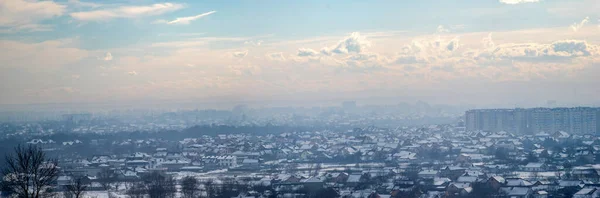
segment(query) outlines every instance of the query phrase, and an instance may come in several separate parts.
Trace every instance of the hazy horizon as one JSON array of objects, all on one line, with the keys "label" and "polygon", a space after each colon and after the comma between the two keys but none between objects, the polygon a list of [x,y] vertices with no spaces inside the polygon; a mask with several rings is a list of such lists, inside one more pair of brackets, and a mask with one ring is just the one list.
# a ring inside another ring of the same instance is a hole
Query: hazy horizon
[{"label": "hazy horizon", "polygon": [[600,102],[600,14],[600,2],[592,0],[510,0],[441,2],[428,0],[412,2],[400,1],[259,1],[204,2],[196,1],[95,1],[61,0],[47,1],[5,0],[0,2],[0,80],[0,103],[3,108],[43,105],[83,106],[97,104],[124,106],[138,105],[153,108],[158,104],[172,107],[184,102],[191,108],[211,107],[224,108],[240,104],[263,106],[314,106],[334,104],[349,100],[364,104],[392,104],[422,101],[432,104],[467,105],[478,107],[529,107],[544,106],[550,100],[561,106],[598,106]]}]

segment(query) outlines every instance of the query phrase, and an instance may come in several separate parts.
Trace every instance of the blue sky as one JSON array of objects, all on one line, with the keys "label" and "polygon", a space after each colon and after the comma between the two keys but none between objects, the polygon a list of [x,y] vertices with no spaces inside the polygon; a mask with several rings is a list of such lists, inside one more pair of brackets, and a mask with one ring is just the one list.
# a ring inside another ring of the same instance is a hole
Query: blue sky
[{"label": "blue sky", "polygon": [[0,46],[5,53],[0,54],[1,90],[0,104],[121,102],[147,100],[215,101],[228,99],[233,102],[278,100],[301,101],[342,100],[353,99],[368,102],[369,98],[387,98],[391,101],[420,100],[449,104],[510,104],[535,105],[547,100],[557,100],[566,104],[597,104],[600,90],[596,88],[600,47],[599,2],[594,0],[546,0],[372,1],[159,1],[140,0],[120,1],[88,1],[76,0],[48,1],[26,0],[0,0]]}]

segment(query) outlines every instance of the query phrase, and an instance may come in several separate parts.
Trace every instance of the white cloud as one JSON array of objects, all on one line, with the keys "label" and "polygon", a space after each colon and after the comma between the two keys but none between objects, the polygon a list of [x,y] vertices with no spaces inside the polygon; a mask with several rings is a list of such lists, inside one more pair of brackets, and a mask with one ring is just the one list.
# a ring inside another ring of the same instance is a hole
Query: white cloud
[{"label": "white cloud", "polygon": [[519,58],[532,57],[536,57],[540,56],[546,47],[546,46],[535,43],[509,43],[507,44],[501,44],[497,46],[489,52],[485,52],[479,55],[479,57],[502,58]]},{"label": "white cloud", "polygon": [[259,67],[254,65],[248,64],[244,65],[231,65],[229,68],[234,74],[240,76],[240,75],[251,76],[260,74],[262,71],[263,70]]},{"label": "white cloud", "polygon": [[11,68],[26,68],[32,70],[48,70],[60,68],[79,61],[89,56],[91,54],[87,51],[73,47],[75,40],[69,39],[64,40],[53,40],[36,43],[30,43],[6,40],[0,40],[0,63],[1,61],[0,68],[6,67]]},{"label": "white cloud", "polygon": [[103,5],[95,3],[89,2],[83,2],[79,0],[69,0],[68,3],[76,7],[82,7],[97,8],[102,6]]},{"label": "white cloud", "polygon": [[7,33],[22,31],[48,31],[52,29],[52,27],[48,25],[41,25],[39,22],[63,15],[66,9],[66,6],[50,1],[37,1],[15,0],[2,0],[0,3],[0,31]]},{"label": "white cloud", "polygon": [[104,56],[103,60],[108,61],[113,60],[113,57],[111,53],[109,52],[108,51],[105,55],[105,58]]},{"label": "white cloud", "polygon": [[[525,32],[505,32],[493,33],[497,40],[492,40],[492,33],[486,34],[481,33],[471,34],[464,34],[454,38],[435,34],[426,36],[415,37],[409,44],[401,45],[407,40],[384,38],[362,40],[369,44],[368,48],[362,48],[361,53],[333,53],[339,44],[328,47],[320,52],[301,46],[290,59],[295,60],[291,63],[307,64],[309,67],[328,66],[332,67],[323,67],[339,71],[378,72],[386,70],[402,72],[403,75],[407,75],[417,82],[422,82],[428,79],[456,79],[460,76],[478,78],[485,76],[486,80],[522,80],[538,76],[546,77],[578,68],[585,67],[585,63],[600,55],[598,46],[581,40],[558,40],[554,42],[528,43],[522,41],[531,40],[530,36],[540,34],[538,30]],[[515,68],[516,63],[523,66],[537,64],[535,68]],[[555,64],[551,67],[545,68],[540,64]],[[554,31],[567,32],[557,27]],[[330,39],[322,42],[330,42],[336,39]],[[316,46],[310,42],[304,45]],[[521,38],[514,35],[527,35]]]},{"label": "white cloud", "polygon": [[302,48],[298,49],[297,57],[298,56],[302,57],[307,56],[315,56],[319,55],[319,52],[316,51],[312,49],[308,48]]},{"label": "white cloud", "polygon": [[0,33],[7,33],[26,32],[43,32],[52,31],[54,27],[52,25],[38,24],[25,24],[21,25],[17,25],[10,27],[6,26],[4,27],[0,27]]},{"label": "white cloud", "polygon": [[562,41],[557,41],[551,44],[551,49],[557,54],[553,54],[551,55],[562,56],[568,56],[572,57],[579,56],[587,56],[591,55],[590,47],[591,49],[592,47],[586,41],[576,40],[560,40]]},{"label": "white cloud", "polygon": [[276,53],[271,53],[267,54],[267,58],[269,58],[271,60],[281,61],[285,61],[286,60],[282,52],[274,52]]},{"label": "white cloud", "polygon": [[237,58],[242,58],[246,56],[247,56],[248,52],[248,50],[243,51],[233,52],[232,55]]},{"label": "white cloud", "polygon": [[458,38],[454,38],[450,40],[447,40],[443,38],[438,36],[439,37],[427,37],[413,40],[411,44],[401,47],[395,57],[395,63],[400,64],[432,63],[441,60],[448,59],[456,55],[456,51],[458,51],[461,45]]},{"label": "white cloud", "polygon": [[460,44],[459,45],[459,40],[458,38],[454,38],[456,39],[452,39],[446,46],[446,49],[450,51],[455,51],[459,48]]},{"label": "white cloud", "polygon": [[184,4],[170,3],[158,3],[154,4],[145,6],[124,6],[113,8],[108,9],[87,11],[77,12],[71,13],[70,16],[78,20],[85,21],[103,21],[110,20],[116,18],[134,18],[148,16],[153,16],[160,15],[165,13],[175,11],[184,8]]},{"label": "white cloud", "polygon": [[344,63],[345,70],[350,71],[366,72],[371,71],[384,69],[389,62],[389,60],[385,57],[375,53],[363,53],[359,54],[354,54],[347,57],[343,59]]},{"label": "white cloud", "polygon": [[482,39],[482,42],[484,49],[492,48],[495,47],[495,44],[492,38],[492,33],[489,33],[488,36]]},{"label": "white cloud", "polygon": [[197,37],[199,38],[188,39],[177,41],[160,42],[151,44],[152,47],[174,47],[179,48],[194,47],[206,45],[212,42],[224,41],[233,42],[241,42],[248,39],[249,38],[241,37]]},{"label": "white cloud", "polygon": [[366,48],[370,47],[371,43],[363,36],[361,36],[359,32],[353,32],[347,37],[339,42],[336,46],[323,48],[321,51],[322,53],[327,55],[334,54],[360,53],[366,50]]},{"label": "white cloud", "polygon": [[588,17],[584,18],[581,22],[577,23],[575,23],[570,26],[572,30],[576,32],[588,23],[590,19],[591,18]]},{"label": "white cloud", "polygon": [[175,20],[166,22],[166,24],[182,24],[186,25],[191,23],[190,22],[207,16],[213,14],[217,12],[215,11],[211,11],[209,12],[208,12],[193,16],[176,18]]},{"label": "white cloud", "polygon": [[440,24],[437,28],[437,33],[446,33],[450,32],[448,29],[441,25]]},{"label": "white cloud", "polygon": [[528,43],[511,43],[498,45],[497,47],[490,51],[484,52],[479,55],[479,57],[486,58],[498,58],[502,59],[507,58],[509,59],[514,58],[521,60],[536,60],[540,61],[549,60],[543,58],[570,58],[575,57],[590,56],[593,52],[589,49],[594,49],[594,46],[590,46],[587,42],[579,40],[559,40],[550,44]]},{"label": "white cloud", "polygon": [[514,5],[514,4],[531,3],[539,2],[541,0],[499,0],[500,3],[509,4]]},{"label": "white cloud", "polygon": [[333,46],[329,47],[325,47],[319,52],[310,48],[299,48],[294,59],[297,62],[310,62],[314,63],[316,62],[323,65],[335,67],[339,71],[362,72],[385,69],[386,65],[390,63],[390,59],[382,55],[372,52],[367,52],[367,48],[371,47],[371,42],[359,33],[354,31],[350,36],[346,37]]},{"label": "white cloud", "polygon": [[382,55],[372,52],[367,52],[367,48],[371,47],[371,42],[359,33],[355,32],[349,36],[344,38],[335,45],[329,47],[325,47],[319,52],[310,48],[300,48],[297,50],[296,57],[292,59],[297,62],[314,64],[317,63],[321,65],[330,66],[337,71],[354,72],[367,72],[385,69],[387,65],[391,62],[390,59]]},{"label": "white cloud", "polygon": [[255,46],[259,46],[261,45],[263,41],[261,40],[254,41],[252,40],[250,41],[244,41],[244,44],[249,45]]},{"label": "white cloud", "polygon": [[[99,95],[113,95],[119,99],[167,97],[186,98],[202,95],[213,96],[236,94],[243,96],[250,90],[257,95],[280,94],[279,90],[291,90],[299,92],[318,90],[323,92],[350,89],[398,88],[413,86],[417,89],[429,86],[433,82],[456,84],[462,82],[521,81],[557,77],[562,81],[572,71],[582,68],[589,70],[590,60],[599,61],[598,40],[583,31],[573,35],[570,29],[558,27],[552,30],[559,32],[529,31],[499,32],[489,33],[473,33],[445,35],[435,34],[411,37],[407,35],[378,37],[369,36],[360,42],[369,44],[344,45],[349,36],[331,37],[312,42],[290,42],[285,45],[266,45],[255,48],[242,44],[257,38],[196,38],[164,43],[156,46],[185,46],[180,48],[153,48],[148,45],[133,49],[113,49],[91,52],[90,61],[80,61],[79,54],[87,52],[73,48],[74,43],[62,42],[51,42],[40,44],[16,45],[9,42],[0,42],[0,63],[0,77],[10,76],[12,71],[23,70],[19,67],[36,66],[28,71],[42,71],[49,68],[59,70],[55,72],[37,72],[41,75],[48,73],[49,77],[41,79],[22,74],[18,80],[5,80],[11,84],[21,79],[33,79],[37,81],[21,86],[32,89],[66,86],[70,83],[76,82],[77,88],[84,91],[73,95],[104,101]],[[233,48],[198,47],[196,44],[222,40],[236,40]],[[109,66],[103,61],[108,51],[116,54]],[[94,82],[108,79],[99,75],[110,76],[110,81],[96,87]],[[329,45],[330,56],[321,53],[318,48]],[[339,46],[346,49],[347,53],[334,53]],[[80,101],[66,97],[56,101]],[[58,82],[46,85],[53,78],[59,78]],[[110,92],[121,87],[131,87],[117,92]],[[84,69],[76,66],[90,65]],[[33,97],[32,101],[45,99]],[[561,40],[569,37],[577,40]],[[76,76],[71,74],[82,75],[77,81]],[[143,84],[149,80],[156,83]],[[269,81],[265,85],[258,81]],[[254,51],[250,55],[246,50]],[[361,36],[370,35],[364,32]],[[238,59],[231,57],[245,57]]]},{"label": "white cloud", "polygon": [[450,25],[446,26],[442,25],[438,25],[438,27],[436,29],[436,33],[438,34],[442,34],[446,33],[455,32],[457,30],[464,30],[466,26],[465,24],[458,24],[454,25]]}]

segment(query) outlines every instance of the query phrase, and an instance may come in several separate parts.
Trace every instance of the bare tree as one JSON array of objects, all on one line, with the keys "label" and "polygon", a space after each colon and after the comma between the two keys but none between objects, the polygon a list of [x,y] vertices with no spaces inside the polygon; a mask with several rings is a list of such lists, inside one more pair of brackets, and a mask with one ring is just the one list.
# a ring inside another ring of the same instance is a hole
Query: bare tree
[{"label": "bare tree", "polygon": [[78,198],[82,198],[85,191],[88,187],[87,183],[84,181],[83,177],[78,177],[71,180],[69,184],[65,186],[66,190],[65,192],[67,196],[64,197]]},{"label": "bare tree", "polygon": [[208,197],[225,198],[234,197],[238,195],[246,189],[248,189],[244,186],[238,183],[235,179],[224,178],[220,180],[222,180],[222,184],[221,184],[213,189],[213,195]]},{"label": "bare tree", "polygon": [[204,184],[205,192],[206,190],[207,197],[214,197],[215,193],[214,187],[214,183],[215,183],[213,179],[208,179]]},{"label": "bare tree", "polygon": [[150,198],[159,198],[174,197],[176,190],[175,185],[175,181],[170,176],[160,172],[152,172],[144,177],[143,180],[146,185],[147,192]]},{"label": "bare tree", "polygon": [[127,190],[126,194],[130,196],[132,198],[143,198],[147,191],[146,187],[144,184],[140,183],[136,183]]},{"label": "bare tree", "polygon": [[539,176],[539,172],[535,171],[537,172],[533,172],[532,171],[531,176],[533,179],[538,179],[540,175]]},{"label": "bare tree", "polygon": [[197,197],[198,191],[199,191],[198,186],[198,180],[195,178],[191,176],[187,176],[182,179],[182,192],[185,198],[192,198]]},{"label": "bare tree", "polygon": [[105,168],[98,172],[98,181],[102,186],[104,189],[105,190],[109,190],[111,186],[111,184],[115,182],[116,181],[116,177],[115,172],[107,168]]},{"label": "bare tree", "polygon": [[561,178],[562,180],[562,172],[560,171],[559,171],[555,172],[555,174],[556,178],[560,180]]},{"label": "bare tree", "polygon": [[4,180],[4,184],[11,193],[23,198],[40,198],[57,179],[59,172],[56,159],[51,159],[47,158],[46,154],[41,148],[34,145],[24,146],[20,145],[14,148],[14,153],[10,154],[5,157],[6,162],[6,166],[3,170]]}]

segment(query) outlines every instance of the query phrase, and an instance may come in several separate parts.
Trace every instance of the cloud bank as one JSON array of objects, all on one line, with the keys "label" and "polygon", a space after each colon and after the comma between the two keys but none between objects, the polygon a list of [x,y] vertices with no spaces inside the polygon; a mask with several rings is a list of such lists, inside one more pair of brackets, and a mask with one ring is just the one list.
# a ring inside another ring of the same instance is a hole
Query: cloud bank
[{"label": "cloud bank", "polygon": [[166,13],[175,11],[184,8],[184,4],[170,3],[159,3],[155,4],[142,6],[121,6],[113,8],[109,8],[97,10],[86,11],[78,12],[74,12],[69,15],[76,20],[85,21],[106,21],[111,20],[117,18],[134,18],[160,15]]}]

